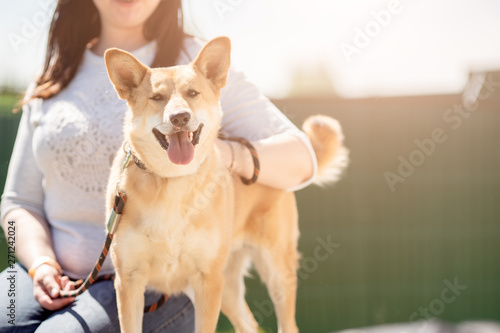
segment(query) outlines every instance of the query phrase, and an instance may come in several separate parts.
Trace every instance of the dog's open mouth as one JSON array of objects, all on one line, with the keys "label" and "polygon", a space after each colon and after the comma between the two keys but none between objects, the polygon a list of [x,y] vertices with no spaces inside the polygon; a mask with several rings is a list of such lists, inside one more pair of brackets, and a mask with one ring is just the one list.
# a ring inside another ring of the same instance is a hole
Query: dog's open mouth
[{"label": "dog's open mouth", "polygon": [[198,144],[203,125],[201,123],[195,132],[183,131],[178,131],[168,135],[163,134],[157,129],[153,127],[153,132],[161,147],[166,150],[172,163],[177,164],[185,165],[190,163],[194,156],[194,146]]}]

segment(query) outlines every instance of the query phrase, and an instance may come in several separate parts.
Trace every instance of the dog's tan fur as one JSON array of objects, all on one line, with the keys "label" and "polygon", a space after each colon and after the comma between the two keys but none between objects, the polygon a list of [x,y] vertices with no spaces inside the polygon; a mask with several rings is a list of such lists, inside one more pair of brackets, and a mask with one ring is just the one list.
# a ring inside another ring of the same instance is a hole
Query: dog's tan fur
[{"label": "dog's tan fur", "polygon": [[[236,177],[230,174],[223,165],[215,144],[222,115],[219,104],[220,89],[225,85],[230,59],[230,41],[222,36],[208,43],[191,65],[151,69],[137,61],[132,55],[116,49],[108,50],[105,55],[108,73],[120,97],[127,100],[130,110],[127,114],[124,129],[125,140],[137,158],[146,165],[146,171],[132,163],[122,172],[124,153],[120,152],[115,159],[108,187],[108,207],[112,206],[117,181],[120,190],[125,192],[128,199],[111,248],[111,256],[116,269],[115,283],[121,332],[141,332],[145,292],[146,286],[173,296],[191,287],[194,292],[196,333],[215,331],[220,309],[229,318],[237,332],[258,332],[258,325],[245,302],[243,278],[250,258],[266,285],[275,307],[280,329],[284,332],[298,332],[295,320],[295,306],[298,260],[297,243],[299,235],[297,210],[294,194],[255,184],[247,187]],[[318,161],[320,177],[337,176],[345,160],[346,152],[342,145],[342,135],[338,123],[331,118],[320,116],[306,120],[306,132],[311,137]],[[186,165],[173,164],[151,131],[156,127],[166,134],[172,130],[169,118],[180,111],[190,113],[189,131],[194,131],[200,122],[204,125],[193,159]],[[199,95],[189,96],[189,89],[194,89]]]}]

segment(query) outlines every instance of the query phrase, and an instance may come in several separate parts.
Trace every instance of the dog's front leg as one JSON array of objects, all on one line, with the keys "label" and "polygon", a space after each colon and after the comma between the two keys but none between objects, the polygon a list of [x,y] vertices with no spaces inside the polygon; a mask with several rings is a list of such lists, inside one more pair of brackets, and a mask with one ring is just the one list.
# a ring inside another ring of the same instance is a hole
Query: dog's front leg
[{"label": "dog's front leg", "polygon": [[199,273],[201,274],[192,283],[195,294],[195,333],[214,333],[216,329],[218,319],[221,307],[222,292],[224,281],[224,277],[222,273],[210,274],[211,275]]},{"label": "dog's front leg", "polygon": [[144,295],[146,286],[142,282],[146,279],[134,278],[132,274],[118,274],[117,272],[115,280],[115,286],[117,301],[118,313],[121,331],[123,333],[138,333],[142,332],[142,328],[144,305]]}]

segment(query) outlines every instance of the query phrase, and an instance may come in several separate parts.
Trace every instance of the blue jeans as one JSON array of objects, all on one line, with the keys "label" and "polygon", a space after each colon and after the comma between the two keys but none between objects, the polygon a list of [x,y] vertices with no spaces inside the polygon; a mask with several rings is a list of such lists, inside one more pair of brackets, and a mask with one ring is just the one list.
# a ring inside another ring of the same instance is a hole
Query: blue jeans
[{"label": "blue jeans", "polygon": [[[109,333],[120,332],[117,310],[115,289],[112,281],[102,281],[94,284],[71,304],[57,311],[50,311],[42,308],[33,296],[33,283],[26,270],[23,266],[16,264],[13,269],[7,269],[0,273],[0,333],[7,332],[38,332],[43,333],[66,332],[70,333],[87,332]],[[177,297],[170,297],[165,304],[154,312],[144,314],[143,325],[143,332],[170,332],[181,333],[194,332],[194,308],[187,296],[181,295]],[[161,295],[147,291],[145,297],[146,305],[154,303]]]}]

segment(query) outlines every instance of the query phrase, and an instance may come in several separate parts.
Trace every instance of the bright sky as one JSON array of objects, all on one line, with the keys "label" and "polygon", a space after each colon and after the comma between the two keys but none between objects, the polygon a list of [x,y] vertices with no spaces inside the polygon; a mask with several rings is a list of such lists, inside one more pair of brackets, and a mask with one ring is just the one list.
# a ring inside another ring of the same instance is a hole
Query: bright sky
[{"label": "bright sky", "polygon": [[[242,0],[184,0],[186,28],[189,32],[208,38],[218,35],[228,35],[233,40],[233,63],[243,70],[270,97],[284,97],[289,92],[294,69],[313,70],[320,68],[330,77],[337,92],[344,97],[457,93],[464,87],[470,70],[500,69],[500,2],[495,0]],[[45,42],[44,35],[49,23],[47,8],[53,8],[54,0],[29,0],[17,1],[1,0],[0,25],[0,82],[25,86],[42,62]]]}]

